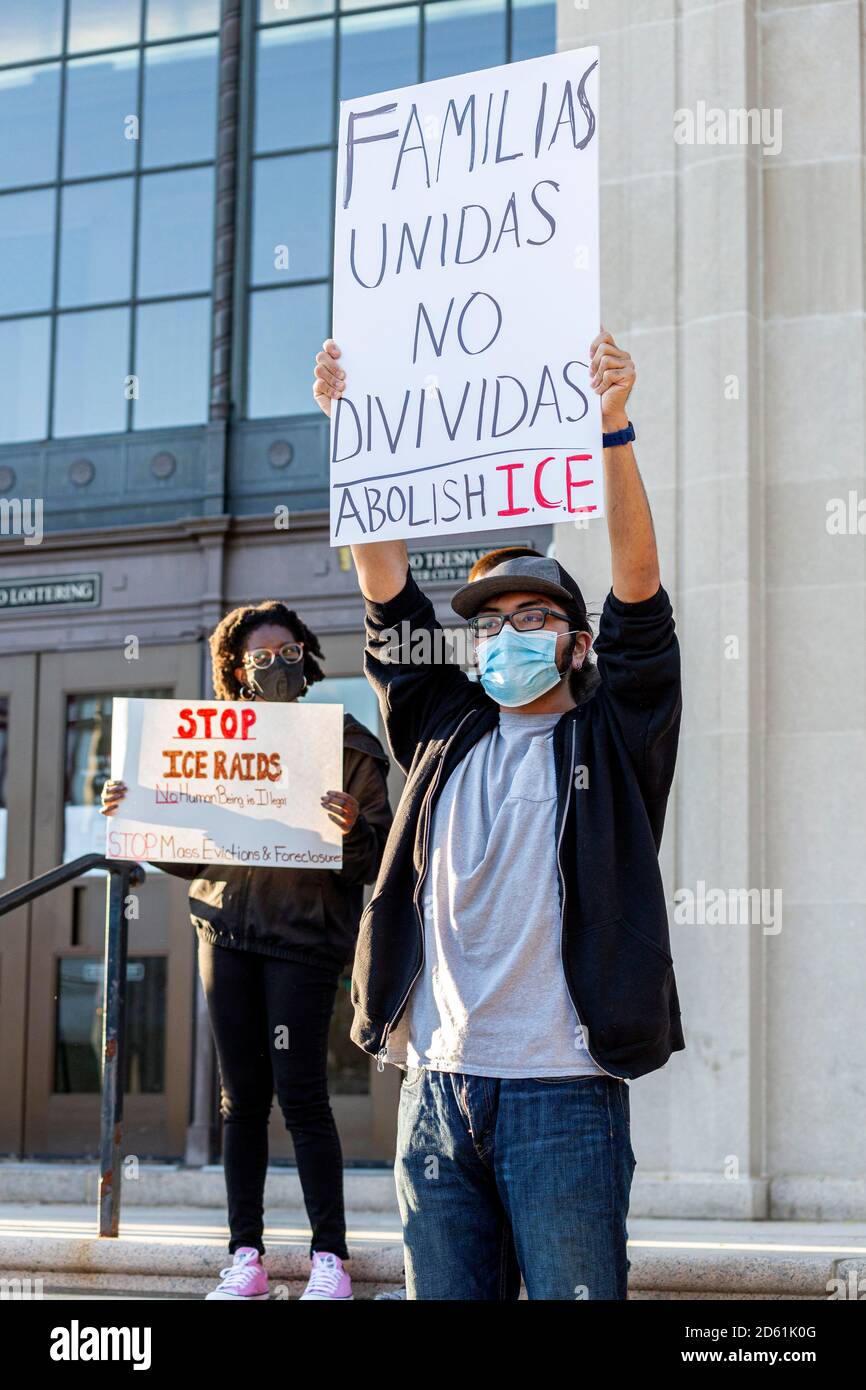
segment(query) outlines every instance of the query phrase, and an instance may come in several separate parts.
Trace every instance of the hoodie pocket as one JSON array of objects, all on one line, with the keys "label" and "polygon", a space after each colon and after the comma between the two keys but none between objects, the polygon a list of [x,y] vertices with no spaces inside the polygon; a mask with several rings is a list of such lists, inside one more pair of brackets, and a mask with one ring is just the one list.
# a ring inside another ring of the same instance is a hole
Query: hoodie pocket
[{"label": "hoodie pocket", "polygon": [[648,947],[657,952],[669,966],[673,965],[672,955],[660,945],[631,924],[624,918],[618,919],[624,928],[638,941],[643,945]]},{"label": "hoodie pocket", "polygon": [[667,952],[621,916],[577,933],[566,942],[570,977],[579,983],[578,995],[582,1021],[589,1030],[589,1046],[593,1053],[613,1062],[621,1061],[664,1036],[670,1025],[670,1002],[673,985],[672,959]]}]

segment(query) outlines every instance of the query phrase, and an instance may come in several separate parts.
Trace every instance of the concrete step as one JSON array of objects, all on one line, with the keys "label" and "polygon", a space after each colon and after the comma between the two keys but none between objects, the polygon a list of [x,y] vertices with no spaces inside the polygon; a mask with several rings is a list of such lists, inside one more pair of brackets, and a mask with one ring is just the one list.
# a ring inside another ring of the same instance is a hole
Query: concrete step
[{"label": "concrete step", "polygon": [[[862,1182],[789,1175],[770,1180],[746,1176],[733,1183],[717,1173],[678,1173],[645,1171],[639,1166],[631,1188],[630,1213],[635,1218],[747,1221],[844,1222],[866,1220],[866,1187]],[[131,1206],[221,1207],[225,1199],[224,1175],[220,1163],[192,1169],[173,1163],[141,1163],[129,1156],[122,1165],[124,1209]],[[97,1203],[98,1171],[93,1161],[43,1160],[0,1160],[0,1202]],[[346,1205],[357,1210],[395,1210],[392,1169],[386,1167],[348,1167],[345,1173]],[[283,1208],[303,1208],[302,1195],[295,1168],[270,1167],[267,1179],[267,1205]]]},{"label": "concrete step", "polygon": [[[61,1288],[93,1294],[110,1293],[157,1297],[171,1295],[200,1298],[214,1287],[219,1269],[228,1263],[225,1209],[138,1208],[121,1220],[121,1235],[116,1239],[100,1239],[96,1234],[96,1207],[65,1204],[0,1205],[0,1278],[41,1278],[43,1295]],[[357,1298],[402,1284],[403,1260],[399,1223],[392,1214],[373,1211],[358,1213],[350,1223],[351,1272]],[[267,1209],[266,1259],[273,1297],[289,1299],[300,1295],[308,1278],[310,1229],[304,1211]]]},{"label": "concrete step", "polygon": [[[866,1296],[866,1223],[735,1222],[629,1218],[630,1297],[637,1299],[821,1299]],[[213,1287],[216,1273],[227,1260],[225,1209],[140,1207],[125,1214],[117,1240],[97,1238],[95,1205],[62,1204],[0,1205],[0,1277],[43,1280],[42,1293],[52,1297],[67,1289],[94,1296],[199,1297]],[[371,1298],[376,1291],[398,1287],[402,1281],[402,1239],[395,1211],[353,1209],[348,1206],[352,1276],[357,1298]],[[302,1211],[267,1207],[267,1264],[275,1297],[293,1298],[302,1290],[308,1271],[309,1228]]]},{"label": "concrete step", "polygon": [[[192,1169],[176,1164],[141,1163],[129,1158],[123,1162],[122,1208],[144,1206],[148,1207],[221,1208],[225,1201],[225,1178],[221,1163]],[[0,1161],[0,1203],[97,1204],[99,1189],[99,1169],[91,1162],[21,1161]],[[345,1168],[344,1183],[347,1206],[366,1211],[396,1211],[393,1172],[387,1167],[373,1169]],[[268,1171],[266,1189],[268,1207],[303,1210],[303,1196],[296,1168],[271,1167]]]}]

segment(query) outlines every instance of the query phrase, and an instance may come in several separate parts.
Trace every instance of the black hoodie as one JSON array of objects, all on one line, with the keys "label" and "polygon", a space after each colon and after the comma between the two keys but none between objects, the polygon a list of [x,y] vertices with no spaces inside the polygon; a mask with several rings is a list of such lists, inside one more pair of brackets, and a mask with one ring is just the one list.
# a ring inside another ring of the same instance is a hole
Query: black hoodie
[{"label": "black hoodie", "polygon": [[343,869],[329,870],[201,865],[159,864],[160,869],[192,881],[189,892],[190,914],[200,936],[211,943],[302,962],[340,968],[351,958],[362,908],[363,884],[374,883],[392,819],[387,790],[388,759],[378,739],[349,713],[344,714],[344,790],[354,796],[361,806],[358,820],[342,841]]},{"label": "black hoodie", "polygon": [[[664,1065],[671,1053],[685,1047],[670,947],[666,905],[657,856],[675,763],[681,712],[679,651],[669,597],[661,587],[652,598],[627,604],[608,593],[595,645],[598,677],[579,705],[562,715],[553,733],[558,795],[555,853],[559,867],[562,962],[567,985],[592,1058],[613,1075],[631,1080]],[[455,664],[400,663],[384,659],[396,633],[405,651],[419,653],[412,634],[439,629],[433,608],[408,571],[403,591],[384,605],[367,601],[366,673],[378,696],[393,756],[408,775],[372,898],[362,914],[353,977],[353,1040],[369,1054],[380,1054],[423,967],[423,920],[419,905],[429,856],[429,832],[435,799],[453,769],[482,735],[496,727],[500,707]]]}]

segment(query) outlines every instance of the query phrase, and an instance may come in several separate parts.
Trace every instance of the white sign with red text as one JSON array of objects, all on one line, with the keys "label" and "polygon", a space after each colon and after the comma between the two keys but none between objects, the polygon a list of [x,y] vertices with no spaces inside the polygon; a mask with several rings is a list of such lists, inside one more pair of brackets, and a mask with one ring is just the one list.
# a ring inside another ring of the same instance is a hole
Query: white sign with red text
[{"label": "white sign with red text", "polygon": [[326,791],[342,789],[343,705],[118,698],[113,701],[111,777],[127,784],[127,794],[107,826],[106,856],[112,859],[248,867],[341,869],[343,836],[319,801]]},{"label": "white sign with red text", "polygon": [[603,516],[601,409],[589,380],[589,348],[600,329],[598,115],[599,49],[584,48],[341,102],[335,226],[333,336],[341,349],[347,389],[331,411],[331,545],[513,528]]}]

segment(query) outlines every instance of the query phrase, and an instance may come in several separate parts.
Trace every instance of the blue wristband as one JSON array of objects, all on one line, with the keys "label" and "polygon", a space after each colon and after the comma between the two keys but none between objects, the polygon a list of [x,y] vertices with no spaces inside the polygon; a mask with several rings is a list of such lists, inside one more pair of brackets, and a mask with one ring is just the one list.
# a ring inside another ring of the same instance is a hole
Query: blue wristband
[{"label": "blue wristband", "polygon": [[629,421],[628,427],[623,430],[603,434],[603,447],[608,448],[619,447],[636,440],[636,435],[633,424]]}]

